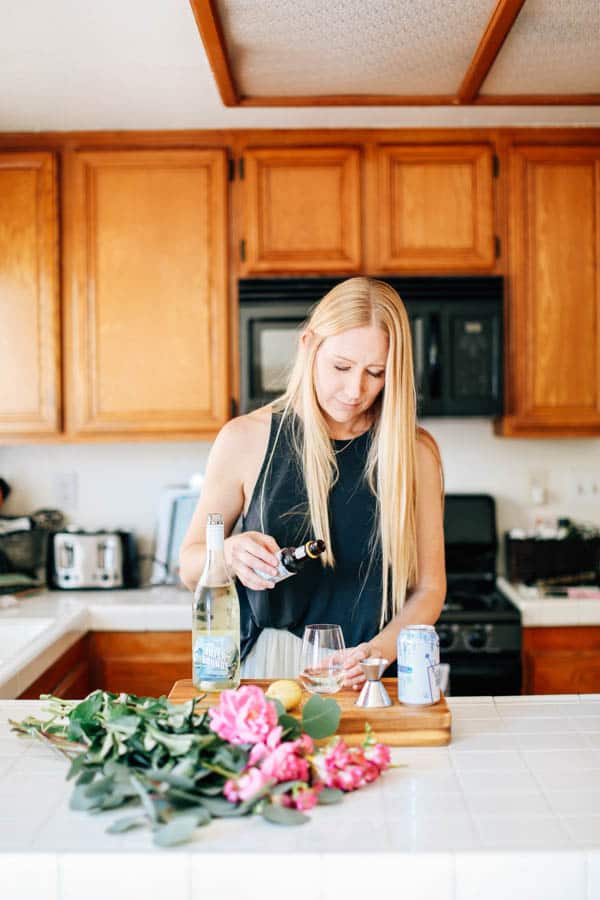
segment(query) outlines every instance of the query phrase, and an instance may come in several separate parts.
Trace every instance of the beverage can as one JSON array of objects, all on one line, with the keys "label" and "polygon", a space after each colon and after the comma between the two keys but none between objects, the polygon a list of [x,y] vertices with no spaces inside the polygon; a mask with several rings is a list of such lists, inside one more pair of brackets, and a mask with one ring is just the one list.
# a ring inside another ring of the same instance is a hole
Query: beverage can
[{"label": "beverage can", "polygon": [[397,659],[398,677],[398,698],[401,703],[413,705],[430,705],[440,701],[440,673],[439,640],[434,627],[429,625],[414,625],[400,630],[397,643],[398,651]]}]

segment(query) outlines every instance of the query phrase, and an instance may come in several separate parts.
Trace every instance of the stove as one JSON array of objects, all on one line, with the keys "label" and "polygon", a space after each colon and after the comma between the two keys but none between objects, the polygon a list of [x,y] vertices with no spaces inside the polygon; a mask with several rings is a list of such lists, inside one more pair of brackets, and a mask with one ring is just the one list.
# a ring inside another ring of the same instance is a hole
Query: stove
[{"label": "stove", "polygon": [[447,585],[446,601],[436,627],[440,642],[441,661],[450,664],[449,695],[511,695],[521,693],[521,612],[498,587],[496,576],[497,542],[495,503],[491,496],[482,494],[447,494],[445,501],[444,521]]}]

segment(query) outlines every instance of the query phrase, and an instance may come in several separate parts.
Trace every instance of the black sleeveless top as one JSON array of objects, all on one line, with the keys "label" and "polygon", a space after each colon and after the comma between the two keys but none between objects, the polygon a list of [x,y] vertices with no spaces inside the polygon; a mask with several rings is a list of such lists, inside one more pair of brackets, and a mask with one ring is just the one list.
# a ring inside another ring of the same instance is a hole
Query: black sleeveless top
[{"label": "black sleeveless top", "polygon": [[[249,653],[263,628],[268,627],[288,630],[301,638],[306,624],[315,623],[341,624],[347,648],[369,640],[379,631],[382,583],[381,574],[381,552],[378,540],[372,547],[373,524],[376,513],[376,500],[363,476],[371,435],[369,431],[350,441],[334,441],[340,477],[330,491],[329,512],[331,537],[336,564],[334,569],[324,566],[319,562],[309,563],[297,574],[279,583],[270,590],[256,591],[236,582],[240,601],[242,660]],[[298,545],[313,537],[306,525],[308,502],[301,464],[292,445],[292,428],[302,428],[300,420],[294,416],[287,416],[275,445],[281,414],[272,414],[268,446],[247,512],[242,521],[242,531],[259,531],[272,535],[281,547]],[[264,484],[262,523],[260,512]],[[274,446],[273,458],[267,465]]]}]

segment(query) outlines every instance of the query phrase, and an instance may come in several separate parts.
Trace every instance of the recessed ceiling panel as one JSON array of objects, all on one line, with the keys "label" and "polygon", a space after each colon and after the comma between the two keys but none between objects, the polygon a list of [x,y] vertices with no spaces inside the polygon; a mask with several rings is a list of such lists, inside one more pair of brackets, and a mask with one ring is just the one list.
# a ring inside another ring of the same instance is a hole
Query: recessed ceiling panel
[{"label": "recessed ceiling panel", "polygon": [[481,89],[483,95],[505,95],[528,94],[559,95],[596,93],[600,91],[600,1],[592,0],[527,0],[517,18]]},{"label": "recessed ceiling panel", "polygon": [[423,0],[401,4],[395,0],[285,0],[219,0],[217,5],[231,66],[239,93],[246,96],[367,95],[401,95],[454,94],[460,85],[496,5],[496,0]]}]

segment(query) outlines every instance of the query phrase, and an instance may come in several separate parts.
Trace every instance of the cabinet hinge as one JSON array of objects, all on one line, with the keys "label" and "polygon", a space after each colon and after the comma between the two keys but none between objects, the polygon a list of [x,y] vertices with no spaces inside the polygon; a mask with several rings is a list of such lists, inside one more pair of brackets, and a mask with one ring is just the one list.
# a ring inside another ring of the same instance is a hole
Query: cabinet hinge
[{"label": "cabinet hinge", "polygon": [[501,241],[499,235],[494,235],[495,258],[499,258],[501,254]]},{"label": "cabinet hinge", "polygon": [[238,164],[238,170],[240,179],[243,180],[245,176],[245,169],[244,158],[240,157]]},{"label": "cabinet hinge", "polygon": [[233,181],[235,178],[235,160],[233,159],[229,159],[228,161],[228,165],[229,171],[228,173],[229,181]]},{"label": "cabinet hinge", "polygon": [[497,177],[499,176],[500,166],[499,158],[497,154],[493,154],[493,177]]},{"label": "cabinet hinge", "polygon": [[241,239],[240,242],[240,260],[245,263],[246,255],[246,244],[245,239]]}]

